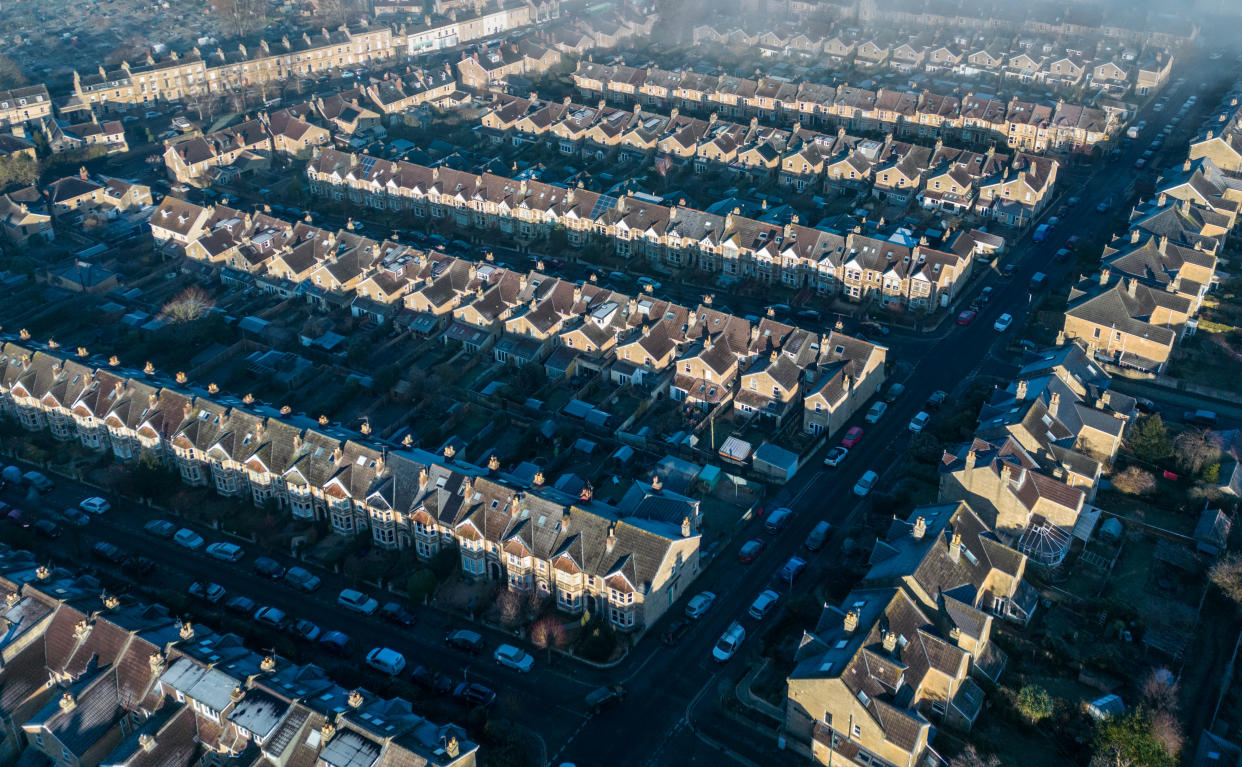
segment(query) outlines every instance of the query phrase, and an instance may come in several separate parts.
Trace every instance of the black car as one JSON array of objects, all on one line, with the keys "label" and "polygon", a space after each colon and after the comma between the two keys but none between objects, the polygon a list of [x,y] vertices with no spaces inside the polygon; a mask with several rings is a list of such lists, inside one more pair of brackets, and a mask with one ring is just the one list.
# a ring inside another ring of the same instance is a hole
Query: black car
[{"label": "black car", "polygon": [[489,688],[481,684],[475,683],[462,683],[457,685],[453,692],[454,696],[476,706],[486,707],[491,705],[495,701],[496,693]]},{"label": "black car", "polygon": [[225,608],[229,611],[245,615],[252,615],[257,606],[253,599],[243,596],[235,596],[226,601]]},{"label": "black car", "polygon": [[448,645],[457,649],[464,650],[476,655],[481,653],[484,645],[482,636],[476,632],[468,630],[455,630],[446,635],[445,641]]},{"label": "black car", "polygon": [[413,670],[411,678],[414,683],[426,690],[442,694],[451,693],[456,685],[451,677],[438,671],[432,671],[424,666],[419,665]]},{"label": "black car", "polygon": [[619,685],[608,687],[601,687],[592,691],[585,696],[585,704],[588,711],[593,714],[597,714],[623,701],[626,695],[626,689]]},{"label": "black car", "polygon": [[672,646],[676,644],[689,632],[692,627],[692,622],[685,620],[679,620],[672,623],[661,635],[661,640],[665,645]]},{"label": "black car", "polygon": [[123,565],[123,570],[128,574],[135,577],[143,577],[149,575],[156,567],[156,563],[152,560],[148,558],[140,556],[131,556],[126,559]]},{"label": "black car", "polygon": [[409,627],[414,625],[416,619],[414,615],[408,610],[396,602],[388,602],[380,610],[380,615],[383,619],[400,626]]},{"label": "black car", "polygon": [[268,578],[277,579],[281,578],[286,572],[286,568],[275,560],[267,557],[260,557],[254,561],[253,568],[255,572]]},{"label": "black car", "polygon": [[35,523],[34,527],[37,533],[47,538],[52,539],[58,538],[63,534],[63,530],[60,525],[51,520],[44,519]]},{"label": "black car", "polygon": [[93,555],[99,558],[114,564],[120,564],[125,561],[126,555],[120,548],[106,541],[99,541],[92,548]]}]

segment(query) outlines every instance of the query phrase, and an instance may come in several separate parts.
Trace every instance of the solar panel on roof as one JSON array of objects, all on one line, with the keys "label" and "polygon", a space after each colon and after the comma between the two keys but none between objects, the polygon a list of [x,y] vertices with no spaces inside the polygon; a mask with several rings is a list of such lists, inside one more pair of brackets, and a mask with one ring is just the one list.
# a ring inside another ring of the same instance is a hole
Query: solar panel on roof
[{"label": "solar panel on roof", "polygon": [[364,175],[369,174],[376,161],[376,158],[368,155],[363,155],[359,162]]},{"label": "solar panel on roof", "polygon": [[588,217],[592,219],[596,218],[615,207],[617,203],[617,198],[606,196],[600,196],[597,201]]}]

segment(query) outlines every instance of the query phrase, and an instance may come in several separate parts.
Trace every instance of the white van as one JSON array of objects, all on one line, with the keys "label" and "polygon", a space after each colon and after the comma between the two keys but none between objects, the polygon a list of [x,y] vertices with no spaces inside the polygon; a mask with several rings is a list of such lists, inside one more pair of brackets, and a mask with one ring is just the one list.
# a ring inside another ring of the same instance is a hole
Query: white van
[{"label": "white van", "polygon": [[726,662],[732,658],[740,647],[745,638],[745,628],[735,620],[726,630],[713,648],[712,653],[714,659],[718,662]]},{"label": "white van", "polygon": [[371,650],[366,657],[366,663],[374,669],[393,676],[400,674],[405,669],[406,661],[402,654],[389,648],[378,647]]},{"label": "white van", "polygon": [[768,514],[765,524],[765,530],[770,534],[775,534],[780,532],[788,524],[794,512],[789,508],[782,507],[774,510]]}]

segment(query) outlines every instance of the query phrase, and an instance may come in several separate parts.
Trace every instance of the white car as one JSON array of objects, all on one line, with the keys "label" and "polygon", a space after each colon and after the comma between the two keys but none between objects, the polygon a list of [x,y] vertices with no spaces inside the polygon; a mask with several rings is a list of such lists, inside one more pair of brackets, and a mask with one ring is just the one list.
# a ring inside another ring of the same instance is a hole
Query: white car
[{"label": "white car", "polygon": [[685,611],[685,615],[692,619],[697,619],[703,616],[712,606],[716,598],[715,594],[708,591],[704,591],[693,597],[687,605]]},{"label": "white car", "polygon": [[223,561],[230,562],[238,562],[244,555],[244,549],[235,543],[225,542],[218,542],[208,545],[205,550],[205,553],[213,558]]},{"label": "white car", "polygon": [[389,648],[377,647],[368,652],[365,662],[374,669],[393,676],[399,674],[404,670],[406,663],[404,656],[400,653]]},{"label": "white car", "polygon": [[774,606],[779,599],[779,593],[771,589],[762,591],[752,603],[748,610],[748,614],[753,618],[760,620],[764,619]]},{"label": "white car", "polygon": [[836,468],[847,456],[849,452],[846,447],[836,446],[830,449],[823,460],[823,465],[832,468]]},{"label": "white car", "polygon": [[921,433],[927,425],[930,419],[930,415],[925,411],[920,411],[912,418],[908,425],[909,431],[913,433]]},{"label": "white car", "polygon": [[727,661],[734,656],[744,640],[746,633],[744,627],[739,623],[735,621],[726,630],[713,648],[712,653],[714,659],[722,663]]},{"label": "white car", "polygon": [[109,501],[101,497],[90,497],[80,502],[79,507],[83,510],[93,514],[103,514],[111,508]]},{"label": "white car", "polygon": [[993,326],[995,331],[1000,332],[1004,332],[1008,330],[1012,323],[1013,319],[1011,315],[1006,312],[998,317]]},{"label": "white car", "polygon": [[875,424],[883,417],[888,407],[886,403],[882,402],[875,402],[868,410],[865,417],[865,422],[869,424]]},{"label": "white car", "polygon": [[860,497],[865,497],[874,487],[878,480],[878,476],[875,471],[867,470],[859,479],[853,488],[853,493]]},{"label": "white car", "polygon": [[374,599],[358,591],[351,589],[345,589],[340,592],[337,602],[340,606],[351,611],[367,615],[373,614],[378,608],[378,602]]},{"label": "white car", "polygon": [[194,531],[187,528],[181,528],[174,534],[173,539],[177,544],[191,550],[197,550],[203,547],[204,543],[204,539]]},{"label": "white car", "polygon": [[258,622],[279,629],[284,627],[287,621],[287,617],[286,613],[278,608],[265,606],[258,609],[254,615],[254,619]]},{"label": "white car", "polygon": [[524,673],[530,672],[533,666],[534,660],[528,653],[517,647],[507,644],[501,644],[494,652],[494,660],[499,664]]}]

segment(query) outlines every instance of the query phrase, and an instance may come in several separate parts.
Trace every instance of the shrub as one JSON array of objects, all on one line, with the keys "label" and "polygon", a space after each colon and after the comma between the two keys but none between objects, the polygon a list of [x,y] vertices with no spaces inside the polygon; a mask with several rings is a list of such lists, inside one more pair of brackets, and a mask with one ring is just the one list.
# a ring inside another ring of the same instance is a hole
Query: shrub
[{"label": "shrub", "polygon": [[1131,495],[1148,495],[1156,489],[1156,479],[1151,473],[1136,466],[1131,466],[1113,477],[1110,482],[1118,491]]},{"label": "shrub", "polygon": [[1053,702],[1051,697],[1045,689],[1037,685],[1029,684],[1022,687],[1017,696],[1015,703],[1017,709],[1030,723],[1037,723],[1053,714]]}]

